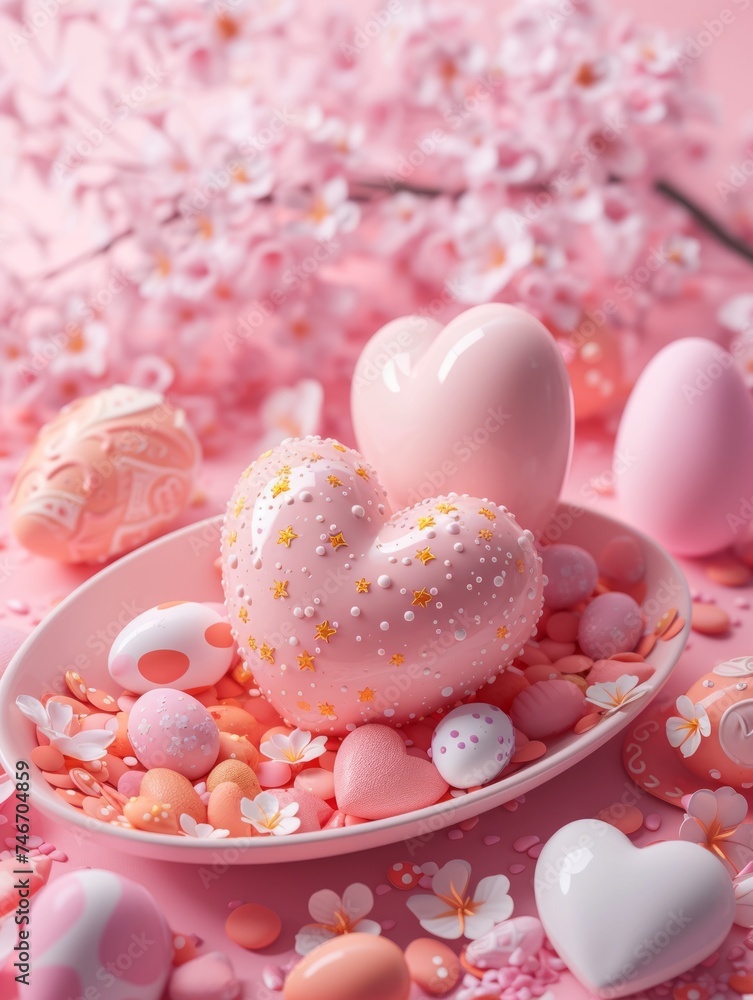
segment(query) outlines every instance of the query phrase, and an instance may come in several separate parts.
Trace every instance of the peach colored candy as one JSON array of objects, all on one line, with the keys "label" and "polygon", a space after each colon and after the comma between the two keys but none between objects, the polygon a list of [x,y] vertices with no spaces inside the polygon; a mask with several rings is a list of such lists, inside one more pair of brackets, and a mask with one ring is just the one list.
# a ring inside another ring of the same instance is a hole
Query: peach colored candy
[{"label": "peach colored candy", "polygon": [[234,705],[215,705],[208,706],[210,714],[215,721],[220,731],[244,736],[257,746],[261,737],[268,727],[257,722],[254,716],[244,709]]},{"label": "peach colored candy", "polygon": [[753,993],[753,972],[749,972],[743,971],[732,975],[729,980],[729,987],[741,995],[747,995]]},{"label": "peach colored candy", "polygon": [[546,625],[546,633],[548,638],[556,642],[565,643],[571,643],[575,642],[577,638],[579,617],[571,612],[565,611],[559,611],[550,615]]},{"label": "peach colored candy", "polygon": [[173,957],[172,962],[174,966],[180,966],[195,958],[197,954],[197,948],[192,937],[186,934],[178,933],[173,933]]},{"label": "peach colored candy", "polygon": [[629,835],[636,832],[642,827],[644,818],[640,809],[632,805],[624,805],[618,802],[611,805],[599,811],[596,816],[597,819],[614,827],[624,834]]},{"label": "peach colored candy", "polygon": [[335,810],[332,815],[323,828],[326,829],[336,829],[343,828],[346,824],[346,814],[339,810]]},{"label": "peach colored candy", "polygon": [[334,778],[332,771],[321,768],[309,768],[298,774],[294,781],[294,788],[313,794],[324,801],[333,799],[335,795]]},{"label": "peach colored candy", "polygon": [[252,827],[243,821],[241,810],[241,800],[245,797],[243,791],[234,782],[223,782],[215,787],[210,796],[207,808],[208,822],[215,828],[229,830],[230,837],[249,837],[255,835]]},{"label": "peach colored candy", "polygon": [[569,655],[576,654],[577,647],[575,642],[557,642],[551,639],[546,638],[541,640],[540,645],[540,650],[546,654],[551,662]]},{"label": "peach colored candy", "polygon": [[582,674],[588,671],[592,667],[593,659],[582,654],[573,654],[555,661],[554,668],[561,674]]},{"label": "peach colored candy", "polygon": [[167,834],[177,834],[179,830],[177,817],[170,803],[157,803],[146,796],[137,796],[126,803],[123,808],[123,814],[133,827],[145,832]]},{"label": "peach colored candy", "polygon": [[91,705],[100,711],[114,713],[118,711],[118,707],[116,699],[108,693],[93,687],[87,688],[87,699]]},{"label": "peach colored candy", "polygon": [[578,674],[571,673],[562,675],[562,679],[563,679],[573,684],[581,690],[585,694],[589,685],[585,678]]},{"label": "peach colored candy", "polygon": [[245,737],[241,737],[233,733],[220,732],[220,746],[217,759],[217,763],[227,760],[241,760],[255,771],[260,759],[259,750]]},{"label": "peach colored candy", "polygon": [[425,993],[432,997],[444,997],[456,987],[461,977],[462,970],[458,959],[454,952],[444,943],[432,938],[419,938],[412,941],[405,950],[404,955],[410,974],[411,980]]},{"label": "peach colored candy", "polygon": [[81,720],[81,731],[92,730],[100,730],[105,728],[106,723],[110,722],[114,719],[111,714],[97,711],[90,714]]},{"label": "peach colored candy", "polygon": [[705,570],[706,574],[712,581],[724,586],[737,587],[746,585],[751,579],[751,568],[740,560],[732,557],[721,557],[706,565]]},{"label": "peach colored candy", "polygon": [[48,783],[53,787],[57,789],[72,789],[74,786],[70,778],[68,770],[61,770],[54,772],[43,771],[43,776]]},{"label": "peach colored candy", "polygon": [[56,788],[55,792],[61,799],[69,804],[80,808],[81,807],[86,796],[74,787],[72,788]]},{"label": "peach colored candy", "polygon": [[115,716],[110,718],[105,724],[104,728],[112,732],[116,732],[116,738],[108,748],[108,752],[113,755],[120,758],[134,754],[133,748],[127,734],[128,713],[120,711]]},{"label": "peach colored candy", "polygon": [[223,700],[231,698],[241,698],[245,697],[245,689],[230,675],[225,675],[217,681],[215,685],[218,701],[222,702]]},{"label": "peach colored candy", "polygon": [[512,703],[519,693],[531,685],[524,673],[516,667],[510,667],[498,675],[495,680],[481,688],[470,700],[474,702],[481,702],[495,705],[508,714]]},{"label": "peach colored candy", "polygon": [[621,677],[627,675],[637,676],[641,684],[654,674],[654,668],[648,663],[633,663],[620,661],[613,658],[595,661],[587,677],[589,684],[594,684],[615,681]]},{"label": "peach colored candy", "polygon": [[678,615],[672,624],[661,637],[662,641],[668,641],[676,636],[682,631],[686,624],[685,619]]},{"label": "peach colored candy", "polygon": [[332,750],[325,750],[325,753],[319,757],[298,766],[303,770],[312,767],[319,767],[331,771],[333,771],[336,757],[336,751]]},{"label": "peach colored candy", "polygon": [[516,764],[527,763],[539,758],[545,754],[547,750],[546,744],[541,741],[535,740],[530,740],[516,750],[509,763]]},{"label": "peach colored candy", "polygon": [[31,754],[31,760],[40,770],[51,772],[58,771],[63,767],[64,761],[63,753],[48,744],[47,746],[38,746],[34,748]]},{"label": "peach colored candy", "polygon": [[676,619],[678,614],[677,608],[670,608],[662,614],[656,622],[654,629],[654,634],[658,637],[662,636],[672,625]]},{"label": "peach colored candy", "polygon": [[206,780],[207,791],[212,792],[217,785],[230,781],[236,784],[243,792],[246,797],[252,799],[261,792],[261,787],[254,771],[246,764],[238,760],[228,760],[215,765]]},{"label": "peach colored candy", "polygon": [[168,768],[155,768],[147,771],[142,779],[139,791],[139,795],[149,797],[152,801],[169,803],[178,821],[181,815],[185,813],[195,819],[198,824],[206,822],[206,808],[194,788],[190,780],[183,775]]},{"label": "peach colored candy", "polygon": [[638,663],[643,662],[644,658],[642,655],[634,651],[625,651],[627,652],[616,653],[611,656],[610,659],[629,663]]},{"label": "peach colored candy", "polygon": [[583,693],[573,684],[560,679],[542,681],[521,692],[512,704],[510,715],[514,725],[532,739],[542,739],[559,734],[571,728],[583,713],[585,702]]},{"label": "peach colored candy", "polygon": [[648,633],[642,637],[635,650],[642,656],[645,657],[649,655],[655,646],[658,639],[655,633]]},{"label": "peach colored candy", "polygon": [[596,712],[587,715],[583,717],[577,722],[573,728],[573,732],[579,735],[588,731],[600,722],[602,717],[600,713]]},{"label": "peach colored candy", "polygon": [[64,676],[66,684],[73,697],[82,701],[87,701],[87,686],[82,677],[76,671],[68,670]]},{"label": "peach colored candy", "polygon": [[517,659],[526,665],[530,666],[541,663],[550,663],[551,661],[547,654],[535,643],[529,642],[524,645],[523,650],[518,656]]},{"label": "peach colored candy", "polygon": [[536,664],[527,668],[524,673],[524,676],[529,685],[542,681],[556,679],[560,676],[553,664]]},{"label": "peach colored candy", "polygon": [[122,776],[134,769],[130,767],[120,758],[108,753],[104,759],[108,772],[110,781],[116,785]]},{"label": "peach colored candy", "polygon": [[86,796],[82,804],[83,811],[90,817],[105,823],[109,823],[116,819],[122,813],[121,809],[115,807],[105,799],[100,797]]},{"label": "peach colored candy", "polygon": [[208,688],[200,689],[197,691],[189,691],[193,697],[206,707],[212,707],[218,704],[217,688],[214,685]]},{"label": "peach colored candy", "polygon": [[694,600],[692,607],[691,627],[696,631],[708,635],[722,635],[728,631],[730,624],[729,615],[721,608],[715,605],[701,603]]},{"label": "peach colored candy", "polygon": [[278,939],[282,928],[281,920],[275,912],[267,907],[256,903],[245,903],[233,910],[228,917],[225,924],[225,929],[229,938],[239,946],[249,950],[256,950],[268,947]]},{"label": "peach colored candy", "polygon": [[[369,820],[349,814],[346,814],[345,817],[344,826],[347,827],[358,825],[361,825],[369,821]],[[441,799],[438,801],[442,801]]]},{"label": "peach colored candy", "polygon": [[286,762],[267,760],[261,760],[256,769],[256,775],[262,788],[278,788],[287,785],[291,780],[292,774],[290,766]]},{"label": "peach colored candy", "polygon": [[602,550],[597,560],[600,573],[612,583],[619,584],[635,584],[642,580],[645,575],[646,566],[641,546],[637,539],[630,535],[625,534],[615,536],[608,542]]}]

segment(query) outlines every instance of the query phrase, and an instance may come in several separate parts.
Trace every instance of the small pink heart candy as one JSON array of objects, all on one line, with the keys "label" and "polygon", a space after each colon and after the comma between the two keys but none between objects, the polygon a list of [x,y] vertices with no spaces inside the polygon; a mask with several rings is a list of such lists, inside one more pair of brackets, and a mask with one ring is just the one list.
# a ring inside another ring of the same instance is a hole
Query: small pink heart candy
[{"label": "small pink heart candy", "polygon": [[380,819],[422,808],[437,802],[449,787],[431,762],[408,755],[402,738],[398,732],[380,724],[369,724],[350,733],[343,742],[337,755],[334,772],[336,798],[339,809],[349,814],[367,819]]}]

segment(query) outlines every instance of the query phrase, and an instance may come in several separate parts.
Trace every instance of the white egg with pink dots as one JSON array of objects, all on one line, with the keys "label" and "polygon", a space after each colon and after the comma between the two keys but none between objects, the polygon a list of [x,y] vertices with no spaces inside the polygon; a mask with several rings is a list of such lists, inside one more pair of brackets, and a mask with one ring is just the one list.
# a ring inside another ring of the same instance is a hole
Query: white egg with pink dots
[{"label": "white egg with pink dots", "polygon": [[510,761],[515,747],[514,728],[508,716],[497,706],[484,703],[472,703],[456,708],[440,720],[433,734],[431,746],[433,764],[447,783],[456,788],[470,788],[483,785],[497,777]]},{"label": "white egg with pink dots", "polygon": [[139,694],[155,689],[168,687],[184,691],[209,687],[222,678],[232,664],[236,652],[229,622],[215,604],[187,601],[173,601],[148,609],[126,625],[113,642],[108,659],[108,670],[113,679],[129,691]]}]

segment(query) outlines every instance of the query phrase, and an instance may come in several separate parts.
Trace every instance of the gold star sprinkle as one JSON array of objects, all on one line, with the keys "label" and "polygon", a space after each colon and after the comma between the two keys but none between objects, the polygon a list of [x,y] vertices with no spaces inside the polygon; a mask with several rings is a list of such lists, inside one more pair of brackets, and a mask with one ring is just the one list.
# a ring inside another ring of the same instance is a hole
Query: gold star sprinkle
[{"label": "gold star sprinkle", "polygon": [[288,465],[284,465],[277,470],[277,476],[289,476],[291,473],[291,467]]},{"label": "gold star sprinkle", "polygon": [[341,547],[347,546],[347,543],[342,532],[337,533],[329,536],[330,542],[335,550]]},{"label": "gold star sprinkle", "polygon": [[375,693],[372,689],[368,688],[358,692],[358,701],[364,703],[373,702],[375,698]]},{"label": "gold star sprinkle", "polygon": [[269,588],[274,591],[273,595],[274,599],[285,598],[290,597],[287,591],[288,581],[273,581],[273,588]]},{"label": "gold star sprinkle", "polygon": [[227,538],[228,546],[231,547],[236,543],[237,539],[237,532],[234,530],[228,533]]},{"label": "gold star sprinkle", "polygon": [[457,511],[457,507],[449,503],[445,502],[439,502],[435,507],[436,510],[444,514],[448,514],[452,512]]},{"label": "gold star sprinkle", "polygon": [[524,561],[522,559],[518,559],[516,562],[517,569],[520,574],[524,573],[525,565]]},{"label": "gold star sprinkle", "polygon": [[322,459],[323,457],[322,455],[316,452],[312,452],[310,456],[310,461],[317,461]]},{"label": "gold star sprinkle", "polygon": [[432,599],[432,595],[424,588],[419,591],[414,591],[412,605],[419,606],[425,609]]},{"label": "gold star sprinkle", "polygon": [[306,712],[310,711],[310,704],[305,701],[300,701],[296,704],[299,710]]},{"label": "gold star sprinkle", "polygon": [[497,634],[497,638],[502,639],[506,638],[509,634],[509,630],[506,626],[502,626],[497,629],[496,636]]},{"label": "gold star sprinkle", "polygon": [[428,546],[423,549],[416,551],[415,558],[421,561],[424,566],[430,561],[435,560],[435,557]]},{"label": "gold star sprinkle", "polygon": [[246,623],[248,620],[248,611],[245,607],[241,607],[238,613],[238,617],[242,623]]},{"label": "gold star sprinkle", "polygon": [[327,477],[327,482],[334,487],[338,487],[343,485],[341,480],[335,475],[331,475]]},{"label": "gold star sprinkle", "polygon": [[492,521],[496,520],[496,513],[492,511],[485,507],[483,507],[477,512],[484,516],[489,520]]},{"label": "gold star sprinkle", "polygon": [[292,524],[286,527],[286,528],[278,530],[278,539],[277,544],[283,544],[290,549],[291,541],[299,537],[293,530]]},{"label": "gold star sprinkle", "polygon": [[316,627],[315,638],[329,642],[330,637],[336,634],[337,630],[329,625],[329,621],[325,620]]},{"label": "gold star sprinkle", "polygon": [[332,719],[336,718],[334,707],[331,704],[324,702],[318,704],[318,709],[321,715],[328,718]]},{"label": "gold star sprinkle", "polygon": [[344,453],[348,450],[343,445],[338,443],[334,443],[333,446],[334,449]]},{"label": "gold star sprinkle", "polygon": [[245,507],[246,497],[241,495],[235,503],[233,508],[233,512],[236,517],[240,516]]},{"label": "gold star sprinkle", "polygon": [[364,578],[362,578],[356,581],[356,587],[357,593],[369,593],[371,583]]},{"label": "gold star sprinkle", "polygon": [[363,479],[367,481],[371,478],[370,477],[366,469],[362,467],[356,468],[356,474]]},{"label": "gold star sprinkle", "polygon": [[315,671],[315,659],[308,651],[304,650],[297,657],[300,670],[308,670]]},{"label": "gold star sprinkle", "polygon": [[490,529],[482,529],[478,531],[478,536],[486,540],[491,540],[493,537],[493,531]]},{"label": "gold star sprinkle", "polygon": [[398,666],[405,662],[405,656],[400,653],[394,653],[388,662],[392,665]]},{"label": "gold star sprinkle", "polygon": [[417,526],[419,530],[422,530],[431,527],[435,527],[435,520],[433,516],[429,515],[430,516],[425,516],[419,517]]},{"label": "gold star sprinkle", "polygon": [[276,497],[290,489],[289,480],[287,477],[283,477],[277,482],[273,484],[271,492],[273,497]]},{"label": "gold star sprinkle", "polygon": [[250,649],[256,651],[257,649],[257,641],[253,636],[249,636],[248,641],[248,645]]},{"label": "gold star sprinkle", "polygon": [[260,658],[267,661],[273,665],[275,661],[274,656],[275,651],[273,647],[270,647],[265,641],[260,648],[259,653]]}]

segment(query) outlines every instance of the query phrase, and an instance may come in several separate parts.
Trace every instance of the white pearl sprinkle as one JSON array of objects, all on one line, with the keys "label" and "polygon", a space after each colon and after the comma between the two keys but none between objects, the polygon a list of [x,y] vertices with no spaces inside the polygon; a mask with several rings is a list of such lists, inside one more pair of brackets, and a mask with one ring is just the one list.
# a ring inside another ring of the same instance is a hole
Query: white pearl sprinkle
[{"label": "white pearl sprinkle", "polygon": [[380,624],[380,629],[384,631],[390,630],[389,629],[389,622],[383,620]]},{"label": "white pearl sprinkle", "polygon": [[409,610],[404,613],[404,620],[409,621],[409,622],[414,620],[415,616],[414,612],[413,612]]},{"label": "white pearl sprinkle", "polygon": [[353,516],[357,518],[361,518],[365,516],[365,511],[363,507],[359,505],[354,505],[351,509]]},{"label": "white pearl sprinkle", "polygon": [[317,546],[316,551],[315,549],[317,555],[322,556],[326,555],[326,551],[325,547],[320,545],[321,546]]},{"label": "white pearl sprinkle", "polygon": [[391,580],[389,576],[385,575],[378,576],[377,582],[379,587],[385,588],[389,588],[391,585]]},{"label": "white pearl sprinkle", "polygon": [[302,491],[299,495],[299,500],[303,502],[308,502],[312,501],[313,497],[311,493],[307,491]]},{"label": "white pearl sprinkle", "polygon": [[460,533],[460,526],[457,522],[452,522],[446,524],[445,529],[449,534],[455,535]]},{"label": "white pearl sprinkle", "polygon": [[350,610],[350,614],[354,617],[358,617],[361,613],[360,608],[356,607],[358,606],[353,606]]}]

